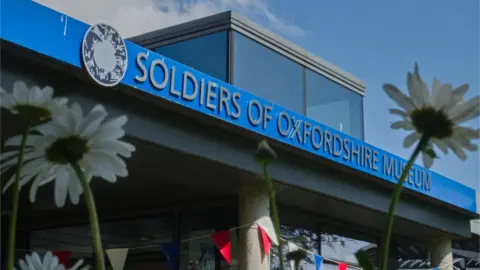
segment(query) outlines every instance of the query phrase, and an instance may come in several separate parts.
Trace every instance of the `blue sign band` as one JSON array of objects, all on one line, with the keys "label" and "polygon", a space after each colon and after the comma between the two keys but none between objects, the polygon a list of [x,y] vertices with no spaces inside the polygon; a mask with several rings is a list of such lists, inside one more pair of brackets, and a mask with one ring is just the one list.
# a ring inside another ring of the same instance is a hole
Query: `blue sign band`
[{"label": "blue sign band", "polygon": [[[128,61],[129,65],[121,83],[130,86],[135,91],[143,91],[198,112],[263,135],[269,138],[309,152],[348,167],[393,183],[396,183],[406,161],[401,158],[308,118],[285,108],[181,64],[135,44],[129,41],[125,41],[128,53]],[[55,11],[29,0],[2,0],[1,38],[18,45],[77,67],[83,69],[80,54],[83,39],[89,25]],[[404,187],[471,212],[476,213],[476,197],[475,190],[420,166],[414,165]]]}]

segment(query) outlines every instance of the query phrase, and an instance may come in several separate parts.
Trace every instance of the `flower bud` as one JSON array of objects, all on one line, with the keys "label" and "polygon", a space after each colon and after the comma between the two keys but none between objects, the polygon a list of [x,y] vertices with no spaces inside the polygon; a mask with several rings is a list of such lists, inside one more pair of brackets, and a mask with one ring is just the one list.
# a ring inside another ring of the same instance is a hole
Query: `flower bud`
[{"label": "flower bud", "polygon": [[262,163],[269,163],[272,161],[276,160],[277,156],[276,152],[272,149],[266,140],[263,140],[258,144],[255,156],[258,161]]},{"label": "flower bud", "polygon": [[306,259],[307,255],[307,252],[301,249],[297,249],[299,250],[292,251],[287,253],[286,256],[287,260],[292,261],[294,261],[298,263],[303,260]]}]

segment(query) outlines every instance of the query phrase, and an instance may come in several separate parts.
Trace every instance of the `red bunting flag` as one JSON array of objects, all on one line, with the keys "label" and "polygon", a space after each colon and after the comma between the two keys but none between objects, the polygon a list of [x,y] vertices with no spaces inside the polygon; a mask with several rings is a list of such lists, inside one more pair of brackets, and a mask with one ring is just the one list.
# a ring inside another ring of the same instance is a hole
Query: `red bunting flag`
[{"label": "red bunting flag", "polygon": [[231,262],[231,247],[230,236],[230,232],[229,230],[227,231],[222,231],[216,232],[210,235],[211,239],[212,239],[222,255],[229,265]]},{"label": "red bunting flag", "polygon": [[342,263],[338,263],[338,270],[347,270],[347,264]]},{"label": "red bunting flag", "polygon": [[264,251],[264,255],[267,256],[269,255],[269,252],[271,247],[271,243],[270,239],[267,234],[261,226],[258,226],[258,228],[262,242],[263,249]]},{"label": "red bunting flag", "polygon": [[60,264],[66,266],[69,264],[69,261],[72,254],[72,252],[68,251],[52,251],[52,254],[57,257],[58,257],[59,263]]}]

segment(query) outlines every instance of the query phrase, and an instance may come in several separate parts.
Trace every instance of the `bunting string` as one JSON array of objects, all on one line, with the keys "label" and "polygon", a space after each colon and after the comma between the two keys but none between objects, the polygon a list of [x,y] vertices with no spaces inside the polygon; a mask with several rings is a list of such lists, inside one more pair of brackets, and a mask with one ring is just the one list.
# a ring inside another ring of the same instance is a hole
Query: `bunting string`
[{"label": "bunting string", "polygon": [[[300,249],[311,255],[315,256],[319,256],[323,261],[327,261],[339,265],[346,265],[350,269],[355,269],[362,270],[362,268],[356,265],[349,264],[336,260],[330,258],[324,257],[311,251],[301,247],[290,241],[284,238],[280,238],[285,242],[294,244],[296,248]],[[157,244],[153,244],[140,246],[128,247],[125,246],[111,247],[107,250],[123,249],[126,250],[133,250],[153,248],[162,246],[165,243],[159,243]],[[177,242],[184,243],[202,239],[209,238],[213,235],[210,233],[194,237],[183,239]],[[68,250],[68,252],[83,253],[91,253],[91,247],[81,247]],[[254,222],[231,228],[224,231],[235,231],[242,228],[249,227],[255,225],[262,227],[258,222]],[[434,268],[430,268],[429,270],[433,270],[442,269],[449,267],[451,267],[456,270],[460,270],[460,269],[451,264],[442,261],[442,265]],[[52,250],[50,249],[37,249],[33,250],[29,249],[15,249],[16,251],[27,252],[38,252]]]},{"label": "bunting string", "polygon": [[[344,263],[344,262],[337,261],[332,259],[328,258],[322,256],[323,260],[326,261],[332,262],[337,264]],[[315,255],[317,254],[309,250],[303,248],[297,245],[296,244],[296,248],[300,249],[310,254],[311,255]],[[363,269],[359,267],[354,265],[348,265],[349,268],[360,269],[360,270]],[[289,241],[283,238],[282,239],[283,241],[288,242],[290,242]]]}]

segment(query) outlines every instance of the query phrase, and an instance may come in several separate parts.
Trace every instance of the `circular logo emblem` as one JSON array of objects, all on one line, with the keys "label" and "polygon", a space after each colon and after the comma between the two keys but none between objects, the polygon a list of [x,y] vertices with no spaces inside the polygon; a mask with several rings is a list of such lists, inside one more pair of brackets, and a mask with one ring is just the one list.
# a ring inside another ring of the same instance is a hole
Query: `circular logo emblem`
[{"label": "circular logo emblem", "polygon": [[124,41],[118,32],[111,26],[103,23],[99,23],[91,26],[87,31],[82,42],[82,59],[85,67],[90,75],[98,84],[109,87],[114,86],[121,82],[127,70],[128,60],[127,49]]}]

